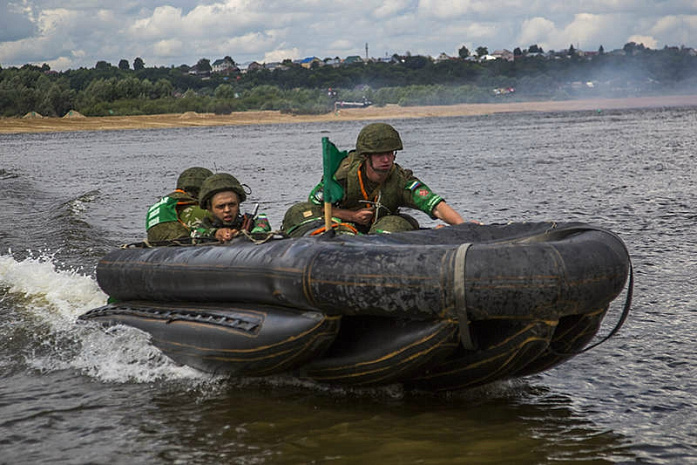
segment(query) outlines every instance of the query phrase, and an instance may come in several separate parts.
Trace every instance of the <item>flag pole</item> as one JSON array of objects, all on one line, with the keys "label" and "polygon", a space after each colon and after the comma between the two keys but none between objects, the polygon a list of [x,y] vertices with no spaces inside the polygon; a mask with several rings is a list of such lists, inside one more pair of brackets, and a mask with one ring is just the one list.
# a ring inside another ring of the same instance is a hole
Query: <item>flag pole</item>
[{"label": "flag pole", "polygon": [[322,137],[323,155],[323,188],[324,204],[325,232],[331,231],[332,221],[332,204],[343,197],[343,188],[338,184],[334,178],[334,174],[342,160],[347,156],[347,152],[339,151],[334,144],[331,143],[327,137]]},{"label": "flag pole", "polygon": [[332,204],[329,202],[325,201],[324,204],[325,227],[325,232],[327,232],[331,230],[332,207]]}]

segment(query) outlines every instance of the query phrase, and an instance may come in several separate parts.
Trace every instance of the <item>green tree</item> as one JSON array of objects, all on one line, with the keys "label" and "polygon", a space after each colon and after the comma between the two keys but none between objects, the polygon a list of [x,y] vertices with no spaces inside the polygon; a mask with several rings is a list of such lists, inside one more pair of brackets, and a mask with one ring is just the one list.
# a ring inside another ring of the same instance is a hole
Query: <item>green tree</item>
[{"label": "green tree", "polygon": [[463,45],[463,46],[458,49],[458,56],[462,59],[469,57],[470,53],[466,46]]},{"label": "green tree", "polygon": [[476,50],[477,57],[481,58],[482,57],[486,55],[488,55],[488,48],[484,46],[478,46]]},{"label": "green tree", "polygon": [[210,64],[210,60],[205,58],[201,58],[197,63],[196,67],[199,72],[205,73],[209,73],[212,69],[212,68]]},{"label": "green tree", "polygon": [[115,99],[133,99],[137,98],[142,94],[141,85],[141,81],[134,77],[128,77],[128,78],[117,81],[115,85]]},{"label": "green tree", "polygon": [[135,71],[139,71],[145,68],[145,64],[142,58],[138,57],[136,59],[135,57],[133,64],[133,68]]},{"label": "green tree", "polygon": [[214,94],[215,98],[222,99],[231,99],[235,98],[235,91],[233,87],[229,84],[220,84],[215,90]]},{"label": "green tree", "polygon": [[119,61],[118,67],[119,69],[124,70],[129,70],[130,68],[128,60],[122,59]]},{"label": "green tree", "polygon": [[164,78],[160,78],[154,85],[153,93],[155,96],[155,98],[163,99],[164,98],[171,97],[174,92],[174,87],[170,81]]}]

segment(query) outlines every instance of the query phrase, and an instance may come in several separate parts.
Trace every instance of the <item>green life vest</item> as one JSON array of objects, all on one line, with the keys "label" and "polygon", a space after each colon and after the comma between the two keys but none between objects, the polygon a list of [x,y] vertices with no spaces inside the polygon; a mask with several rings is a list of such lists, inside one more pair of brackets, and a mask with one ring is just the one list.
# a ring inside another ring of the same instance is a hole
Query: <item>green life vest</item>
[{"label": "green life vest", "polygon": [[[197,201],[182,190],[176,190],[163,198],[148,209],[146,220],[146,231],[159,224],[170,222],[180,222],[186,227],[191,228],[195,223],[200,222],[206,211],[197,206]],[[180,218],[181,211],[181,207],[186,207],[185,218]]]}]

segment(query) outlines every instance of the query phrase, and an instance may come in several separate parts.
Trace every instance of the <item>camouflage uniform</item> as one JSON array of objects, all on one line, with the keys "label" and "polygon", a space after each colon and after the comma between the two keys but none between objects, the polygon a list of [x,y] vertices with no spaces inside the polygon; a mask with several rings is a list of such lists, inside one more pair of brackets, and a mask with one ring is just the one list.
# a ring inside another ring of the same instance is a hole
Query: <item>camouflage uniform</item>
[{"label": "camouflage uniform", "polygon": [[210,216],[206,217],[195,230],[194,237],[215,238],[215,234],[218,229],[227,228],[241,230],[246,219],[248,218],[252,221],[249,226],[249,232],[253,234],[258,233],[267,233],[271,231],[270,224],[266,215],[262,214],[258,214],[256,218],[250,218],[249,214],[240,215],[232,222],[228,223],[224,223],[217,218]]},{"label": "camouflage uniform", "polygon": [[[413,175],[412,171],[403,168],[395,163],[387,177],[382,183],[374,183],[367,177],[365,164],[367,156],[374,153],[383,153],[402,149],[402,143],[396,130],[386,123],[374,123],[365,127],[358,136],[356,150],[351,152],[341,163],[333,176],[343,189],[344,197],[332,205],[338,209],[357,210],[368,207],[375,207],[375,214],[372,225],[368,226],[353,224],[360,233],[376,233],[406,231],[420,228],[418,222],[410,216],[400,212],[401,207],[420,210],[434,218],[433,210],[444,199],[431,191],[429,187]],[[307,202],[295,205],[288,211],[284,220],[283,229],[292,236],[298,235],[293,232],[302,224],[308,223],[311,218],[317,219],[323,216],[323,197],[324,179],[311,192]]]},{"label": "camouflage uniform", "polygon": [[203,181],[213,173],[209,170],[201,167],[192,167],[182,172],[177,181],[177,189],[163,198],[148,209],[146,224],[147,238],[149,242],[157,242],[188,238],[194,228],[198,227],[202,220],[208,216],[208,212],[198,206],[198,201],[196,197]]},{"label": "camouflage uniform", "polygon": [[204,218],[208,217],[208,212],[198,206],[198,201],[182,190],[177,190],[164,197],[158,202],[149,208],[146,225],[148,242],[166,241],[190,237],[191,231],[198,227]]},{"label": "camouflage uniform", "polygon": [[195,229],[191,236],[195,237],[214,238],[218,229],[227,228],[240,230],[244,227],[245,220],[248,220],[247,230],[252,233],[266,233],[271,231],[271,227],[266,215],[262,213],[253,218],[248,214],[243,215],[239,214],[232,222],[225,223],[210,213],[211,201],[214,195],[221,192],[231,191],[236,193],[240,204],[245,201],[247,195],[243,187],[235,177],[226,173],[218,173],[206,179],[201,186],[199,205],[201,208],[205,208],[208,214]]}]

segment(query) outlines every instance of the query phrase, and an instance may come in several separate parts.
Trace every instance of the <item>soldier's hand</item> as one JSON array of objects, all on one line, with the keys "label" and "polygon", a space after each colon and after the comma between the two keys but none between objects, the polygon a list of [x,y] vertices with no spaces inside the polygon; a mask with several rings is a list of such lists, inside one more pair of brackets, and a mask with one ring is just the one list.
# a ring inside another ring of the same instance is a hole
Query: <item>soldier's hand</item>
[{"label": "soldier's hand", "polygon": [[352,221],[355,223],[363,225],[369,225],[372,220],[374,213],[372,209],[367,208],[361,209],[355,212],[354,213],[354,217]]},{"label": "soldier's hand", "polygon": [[221,228],[216,231],[215,235],[216,239],[217,239],[223,242],[226,242],[231,240],[238,235],[239,230],[228,228]]}]

